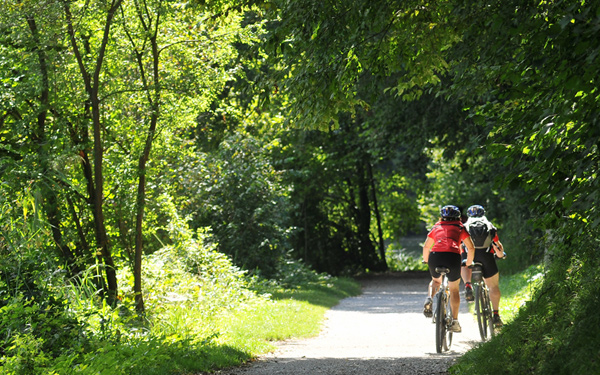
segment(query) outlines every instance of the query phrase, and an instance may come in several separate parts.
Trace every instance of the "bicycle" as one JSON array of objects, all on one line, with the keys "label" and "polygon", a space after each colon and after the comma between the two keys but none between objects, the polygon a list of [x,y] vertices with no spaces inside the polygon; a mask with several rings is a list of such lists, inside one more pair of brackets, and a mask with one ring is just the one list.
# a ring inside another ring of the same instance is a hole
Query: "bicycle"
[{"label": "bicycle", "polygon": [[475,308],[480,335],[482,340],[485,341],[489,336],[493,337],[495,334],[493,319],[493,312],[488,288],[482,276],[482,263],[474,262],[471,266],[472,272],[471,281],[474,287]]},{"label": "bicycle", "polygon": [[453,320],[452,309],[450,303],[450,291],[446,275],[451,271],[445,267],[436,267],[436,272],[440,274],[442,278],[441,284],[434,297],[435,309],[434,307],[433,321],[436,326],[436,349],[437,353],[442,353],[442,351],[448,351],[451,345],[453,333],[451,329]]}]

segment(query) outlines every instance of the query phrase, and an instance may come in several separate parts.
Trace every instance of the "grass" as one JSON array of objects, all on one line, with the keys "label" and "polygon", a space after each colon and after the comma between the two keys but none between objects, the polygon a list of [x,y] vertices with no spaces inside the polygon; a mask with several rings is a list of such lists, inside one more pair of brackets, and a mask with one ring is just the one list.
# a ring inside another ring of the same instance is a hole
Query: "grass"
[{"label": "grass", "polygon": [[508,315],[511,311],[511,304],[521,304],[518,314],[510,318],[500,333],[489,341],[474,348],[461,357],[450,370],[450,374],[541,374],[600,374],[599,348],[600,336],[600,318],[598,312],[600,305],[598,279],[595,273],[598,263],[595,257],[584,262],[577,259],[571,262],[556,262],[540,277],[540,267],[532,267],[522,273],[507,277],[506,306]]},{"label": "grass", "polygon": [[[500,315],[504,323],[511,322],[517,315],[519,310],[526,302],[530,300],[535,289],[540,286],[543,279],[543,267],[540,265],[533,265],[523,271],[508,275],[500,274],[500,279],[499,284],[502,295],[500,303]],[[469,304],[470,311],[475,314],[475,304]]]},{"label": "grass", "polygon": [[[147,300],[154,307],[142,322],[124,306],[113,310],[105,305],[101,308],[90,302],[87,307],[77,305],[77,313],[86,318],[85,335],[70,329],[70,325],[77,324],[75,319],[68,320],[58,315],[50,321],[47,312],[40,314],[28,304],[13,303],[0,308],[0,327],[26,323],[47,330],[57,326],[57,332],[73,333],[66,336],[57,355],[46,352],[41,345],[61,335],[49,334],[50,339],[29,334],[14,335],[9,346],[0,347],[0,373],[10,375],[43,373],[52,375],[73,374],[89,375],[94,374],[126,375],[191,374],[205,373],[239,365],[274,349],[275,341],[316,336],[320,331],[325,312],[343,298],[360,294],[360,285],[351,279],[335,278],[326,275],[306,274],[302,280],[293,284],[262,280],[258,286],[242,278],[210,278],[200,289],[199,284],[204,279],[196,278],[186,279],[185,274],[162,272],[160,280],[169,287],[153,286],[156,296],[169,296],[169,302],[156,298]],[[82,293],[75,300],[88,301]],[[6,348],[12,351],[9,356],[1,352]],[[174,295],[171,290],[177,290],[180,294]]]},{"label": "grass", "polygon": [[244,350],[248,350],[252,357],[274,348],[271,342],[294,338],[311,337],[319,333],[323,317],[328,308],[336,304],[342,298],[356,293],[356,289],[352,287],[352,292],[348,293],[332,288],[326,288],[311,286],[306,286],[291,290],[278,290],[273,293],[272,299],[246,305],[243,309],[239,309],[228,316],[220,323],[224,333],[223,339],[230,345]]},{"label": "grass", "polygon": [[500,314],[505,322],[510,322],[515,318],[519,310],[526,302],[530,300],[535,289],[540,286],[543,279],[543,266],[539,265],[534,265],[521,272],[510,275],[500,275],[500,288],[502,295],[500,306]]},{"label": "grass", "polygon": [[[531,300],[536,290],[541,287],[544,279],[544,270],[542,265],[533,265],[523,271],[512,274],[501,274],[500,279],[500,287],[502,294],[502,298],[500,306],[500,314],[505,324],[503,331],[489,342],[480,344],[460,358],[457,364],[450,368],[449,374],[483,374],[510,373],[505,365],[504,359],[498,358],[498,354],[506,350],[505,346],[506,338],[505,331],[515,331],[512,326],[512,322],[519,318],[519,312],[526,307],[527,302]],[[487,366],[481,366],[481,362],[484,358],[488,358]],[[474,304],[472,304],[471,309],[474,313]],[[512,336],[514,332],[507,335]]]},{"label": "grass", "polygon": [[[303,338],[316,336],[320,332],[325,312],[344,298],[360,294],[360,285],[354,280],[343,278],[332,278],[325,282],[308,283],[292,288],[285,288],[273,286],[269,288],[260,288],[262,293],[269,292],[269,299],[254,300],[222,317],[217,323],[218,328],[221,334],[216,341],[221,345],[209,349],[216,357],[225,356],[223,360],[214,360],[215,364],[213,369],[237,365],[275,349],[274,342],[294,338]],[[227,360],[232,351],[238,355],[234,360]]]}]

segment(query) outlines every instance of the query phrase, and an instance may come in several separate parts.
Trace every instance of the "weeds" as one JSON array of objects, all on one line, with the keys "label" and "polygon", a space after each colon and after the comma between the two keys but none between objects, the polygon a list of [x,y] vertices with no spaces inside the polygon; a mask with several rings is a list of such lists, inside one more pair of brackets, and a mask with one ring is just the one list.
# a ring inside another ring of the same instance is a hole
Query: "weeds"
[{"label": "weeds", "polygon": [[[143,276],[147,314],[139,317],[133,308],[131,271],[124,265],[118,273],[122,293],[118,307],[109,307],[98,294],[94,279],[97,271],[92,267],[76,280],[64,280],[61,273],[47,275],[41,272],[24,271],[19,262],[3,268],[4,276],[12,269],[18,269],[20,280],[28,280],[27,294],[18,293],[4,299],[0,308],[0,371],[5,374],[104,374],[110,369],[110,374],[145,375],[203,372],[236,365],[272,349],[271,341],[317,334],[324,311],[340,299],[360,292],[358,285],[350,280],[333,278],[327,275],[314,273],[299,263],[290,261],[281,267],[281,281],[250,278],[211,246],[204,245],[203,232],[192,236],[179,234],[179,242],[146,257]],[[6,284],[6,276],[1,281]]]},{"label": "weeds", "polygon": [[389,246],[386,252],[386,259],[388,266],[391,271],[424,271],[428,270],[427,265],[422,263],[420,257],[414,257],[408,254],[404,249],[398,250],[393,249]]},{"label": "weeds", "polygon": [[[600,335],[600,319],[598,313],[600,306],[600,288],[598,272],[597,242],[595,236],[579,237],[575,244],[572,237],[565,236],[562,241],[553,243],[546,253],[551,261],[543,273],[541,267],[532,267],[523,273],[514,275],[506,279],[503,301],[510,300],[519,305],[519,309],[509,303],[502,302],[509,309],[505,313],[512,321],[504,327],[501,333],[488,342],[466,353],[450,370],[450,374],[595,374],[600,373],[599,349]],[[511,295],[511,290],[520,292]],[[579,247],[574,251],[573,246]]]}]

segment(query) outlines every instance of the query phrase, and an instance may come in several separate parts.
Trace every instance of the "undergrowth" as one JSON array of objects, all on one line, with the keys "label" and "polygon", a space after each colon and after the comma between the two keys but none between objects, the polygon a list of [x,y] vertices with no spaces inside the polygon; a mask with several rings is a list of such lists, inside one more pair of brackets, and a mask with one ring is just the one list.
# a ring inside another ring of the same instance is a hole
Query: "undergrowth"
[{"label": "undergrowth", "polygon": [[415,256],[417,257],[411,255],[403,249],[398,250],[390,246],[386,251],[386,261],[390,270],[393,271],[424,271],[428,270],[428,266],[422,262],[420,256]]},{"label": "undergrowth", "polygon": [[[544,275],[544,269],[542,265],[533,265],[522,271],[511,275],[500,274],[500,288],[502,295],[500,306],[500,315],[505,323],[509,322],[515,319],[519,311],[532,297],[535,291],[542,283]],[[474,304],[469,305],[474,313]]]},{"label": "undergrowth", "polygon": [[231,263],[229,259],[204,242],[205,233],[191,233],[185,222],[174,215],[169,231],[173,244],[145,257],[143,270],[145,314],[141,316],[134,311],[131,270],[123,265],[118,272],[121,295],[118,307],[109,307],[98,294],[95,279],[96,271],[93,266],[76,280],[66,280],[61,272],[53,272],[52,259],[37,260],[33,255],[38,253],[34,239],[41,233],[28,229],[26,223],[15,223],[11,230],[19,230],[26,240],[17,245],[21,248],[6,247],[10,252],[0,254],[3,260],[0,268],[0,374],[104,374],[117,375],[190,374],[234,366],[273,349],[272,341],[314,335],[318,332],[324,312],[342,298],[361,293],[357,283],[310,271],[300,263],[290,261],[280,266],[279,280],[265,280],[249,276]]},{"label": "undergrowth", "polygon": [[466,353],[450,370],[450,374],[596,374],[600,373],[600,281],[598,275],[600,261],[597,255],[598,244],[593,235],[578,237],[576,242],[569,234],[571,228],[565,228],[563,236],[557,230],[547,254],[547,270],[538,288],[534,289],[531,300],[523,304],[511,323],[506,325],[501,333],[488,342]]}]

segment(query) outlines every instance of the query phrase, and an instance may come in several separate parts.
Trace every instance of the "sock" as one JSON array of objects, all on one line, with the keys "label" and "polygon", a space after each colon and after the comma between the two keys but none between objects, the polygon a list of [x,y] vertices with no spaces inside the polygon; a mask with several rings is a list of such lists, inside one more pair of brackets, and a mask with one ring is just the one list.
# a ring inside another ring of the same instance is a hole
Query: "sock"
[{"label": "sock", "polygon": [[499,311],[497,310],[493,310],[493,314],[496,316],[500,315],[499,314]]},{"label": "sock", "polygon": [[465,288],[472,288],[471,284],[472,283],[469,282],[465,283]]}]

